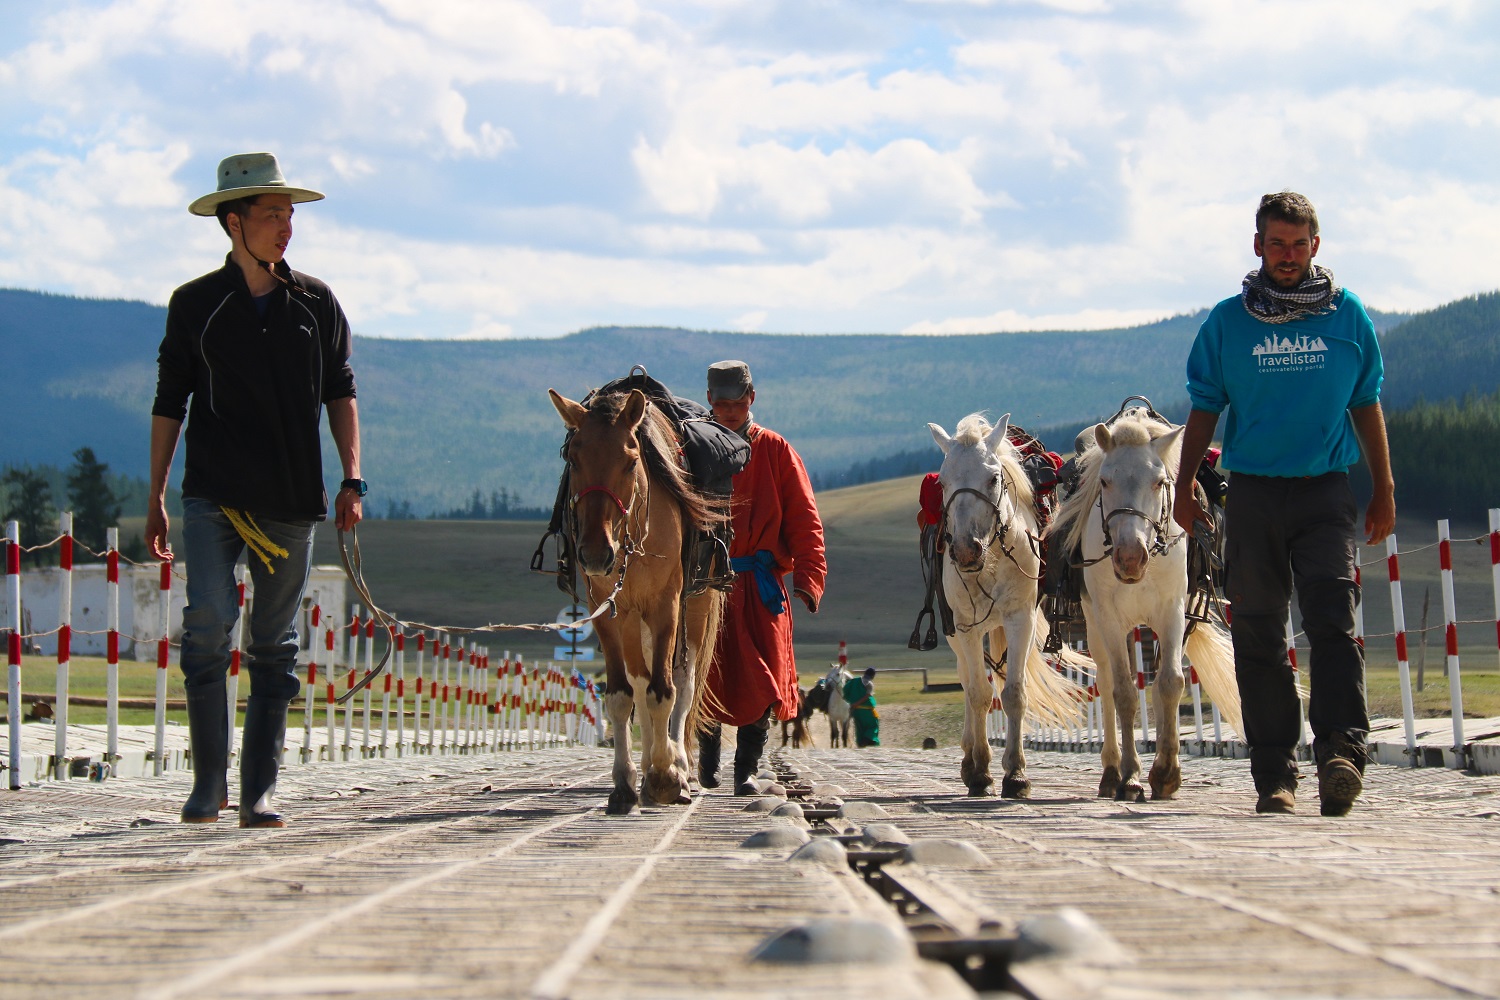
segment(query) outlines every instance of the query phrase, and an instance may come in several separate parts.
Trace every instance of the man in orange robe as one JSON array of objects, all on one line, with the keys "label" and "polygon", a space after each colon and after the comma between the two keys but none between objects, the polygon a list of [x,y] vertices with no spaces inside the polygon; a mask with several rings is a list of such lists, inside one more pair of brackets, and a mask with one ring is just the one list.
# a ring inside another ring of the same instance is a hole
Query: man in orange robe
[{"label": "man in orange robe", "polygon": [[751,457],[743,470],[734,476],[732,497],[733,539],[729,554],[737,577],[725,610],[725,620],[708,679],[707,715],[715,722],[700,741],[699,778],[705,788],[718,787],[722,722],[737,726],[734,772],[735,794],[753,794],[757,789],[749,781],[757,772],[772,718],[794,719],[798,705],[798,678],[793,647],[792,613],[783,577],[792,574],[793,592],[812,613],[816,613],[824,591],[826,568],[823,529],[804,464],[790,444],[778,434],[755,423],[750,408],[756,397],[748,365],[741,361],[721,361],[708,369],[708,399],[720,424],[744,436],[751,446]]}]

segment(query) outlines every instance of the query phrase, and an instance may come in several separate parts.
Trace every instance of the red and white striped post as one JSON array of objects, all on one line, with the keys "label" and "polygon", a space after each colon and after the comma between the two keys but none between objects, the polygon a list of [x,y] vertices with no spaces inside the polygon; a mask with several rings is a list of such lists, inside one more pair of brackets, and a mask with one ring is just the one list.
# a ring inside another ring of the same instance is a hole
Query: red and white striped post
[{"label": "red and white striped post", "polygon": [[165,768],[165,734],[168,670],[170,651],[170,612],[172,581],[172,560],[161,560],[160,569],[158,621],[159,631],[157,662],[155,714],[155,736],[153,760],[153,776],[160,776]]},{"label": "red and white striped post", "polygon": [[1417,755],[1415,736],[1414,705],[1411,685],[1405,620],[1399,564],[1399,553],[1397,537],[1394,532],[1386,537],[1387,564],[1393,615],[1393,627],[1398,669],[1398,675],[1402,701],[1406,752],[1412,767],[1418,766],[1421,762]]},{"label": "red and white striped post", "polygon": [[1204,756],[1204,735],[1203,716],[1200,681],[1194,665],[1189,660],[1188,667],[1188,675],[1193,703],[1196,747],[1196,755]]},{"label": "red and white striped post", "polygon": [[420,747],[423,728],[422,719],[422,711],[424,676],[424,665],[426,641],[426,633],[418,631],[416,639],[416,681],[414,697],[414,725],[413,748],[414,752],[420,752]]},{"label": "red and white striped post", "polygon": [[233,638],[228,682],[226,690],[228,727],[227,751],[231,756],[235,749],[238,690],[243,654],[246,623],[246,581],[248,574],[246,567],[236,566],[234,574],[236,582],[237,618],[232,632]]},{"label": "red and white striped post", "polygon": [[57,646],[56,697],[54,717],[54,736],[53,777],[58,780],[66,780],[70,775],[70,763],[67,757],[68,702],[71,647],[71,624],[73,581],[73,513],[64,511],[59,518],[59,563],[60,575]]},{"label": "red and white striped post", "polygon": [[[353,605],[347,639],[347,661],[346,694],[351,693],[357,680],[359,637],[360,633],[359,606]],[[352,734],[354,700],[351,695],[344,704],[342,759],[348,761],[353,753]]]},{"label": "red and white striped post", "polygon": [[847,642],[841,639],[839,643],[838,663],[841,668],[847,669],[848,662],[847,649]]},{"label": "red and white striped post", "polygon": [[[1300,682],[1299,662],[1291,611],[1289,606],[1285,623],[1285,636],[1291,668],[1294,675],[1294,683]],[[1299,724],[1298,749],[1304,749],[1309,745],[1308,730],[1306,719],[1306,700],[1298,698]]]},{"label": "red and white striped post", "polygon": [[395,644],[394,661],[395,665],[397,706],[396,713],[396,746],[397,756],[405,756],[404,698],[405,636],[404,629],[392,629],[392,637]]},{"label": "red and white striped post", "polygon": [[1138,744],[1143,751],[1149,749],[1150,732],[1146,692],[1146,675],[1141,630],[1138,626],[1133,630],[1133,642],[1137,669],[1136,678],[1141,732]]},{"label": "red and white striped post", "polygon": [[1451,767],[1459,769],[1466,767],[1467,750],[1464,737],[1462,684],[1457,633],[1457,620],[1451,552],[1450,528],[1448,519],[1438,521],[1441,580],[1445,619],[1446,657],[1454,743]]},{"label": "red and white striped post", "polygon": [[[387,756],[394,674],[394,665],[390,665],[384,672],[383,677],[382,710],[379,749],[380,757]],[[396,628],[387,625],[386,629],[388,644],[388,656],[394,661],[395,653]]]},{"label": "red and white striped post", "polygon": [[[366,683],[362,693],[362,731],[361,756],[365,759],[373,756],[371,745],[372,713],[372,700],[373,694],[370,683]],[[374,622],[373,613],[366,622],[364,628],[364,668],[362,678],[368,682],[373,674]]]},{"label": "red and white striped post", "polygon": [[1362,572],[1360,567],[1356,562],[1355,569],[1356,598],[1355,607],[1355,624],[1354,633],[1356,642],[1362,651],[1365,646],[1366,628],[1364,618],[1362,595]]},{"label": "red and white striped post", "polygon": [[1497,637],[1497,647],[1500,647],[1500,509],[1493,508],[1488,510],[1489,528],[1489,538],[1492,567],[1492,581]]},{"label": "red and white striped post", "polygon": [[439,728],[439,746],[442,752],[446,752],[449,746],[449,702],[451,691],[450,679],[451,657],[451,645],[439,632],[435,647],[435,655],[440,652],[441,656],[441,671],[442,677]]},{"label": "red and white striped post", "polygon": [[325,666],[326,685],[325,702],[326,755],[329,762],[336,760],[336,697],[337,649],[334,621],[330,618],[325,623],[325,650],[327,662]]},{"label": "red and white striped post", "polygon": [[7,624],[8,696],[8,762],[9,788],[16,791],[21,787],[20,770],[22,723],[22,657],[20,563],[19,523],[13,520],[5,522],[5,557],[8,617]]},{"label": "red and white striped post", "polygon": [[455,683],[453,701],[454,749],[461,752],[467,751],[470,734],[469,729],[470,723],[469,712],[472,702],[469,696],[468,659],[465,649],[465,640],[461,638],[454,643],[454,677]]},{"label": "red and white striped post", "polygon": [[311,743],[314,718],[315,695],[318,675],[316,655],[318,631],[321,621],[321,606],[315,603],[308,612],[307,628],[309,657],[307,679],[304,703],[304,741],[301,758],[305,764],[314,758]]},{"label": "red and white striped post", "polygon": [[119,699],[118,677],[119,661],[119,572],[118,527],[111,527],[106,530],[106,720],[107,729],[106,763],[112,770],[119,759],[118,741]]}]

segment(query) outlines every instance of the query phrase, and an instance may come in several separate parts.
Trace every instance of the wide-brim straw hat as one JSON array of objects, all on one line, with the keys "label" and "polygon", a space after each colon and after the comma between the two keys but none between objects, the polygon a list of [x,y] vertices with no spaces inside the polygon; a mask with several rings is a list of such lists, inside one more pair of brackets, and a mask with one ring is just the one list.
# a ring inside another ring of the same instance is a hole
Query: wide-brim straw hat
[{"label": "wide-brim straw hat", "polygon": [[200,216],[214,216],[218,205],[225,201],[265,194],[279,194],[290,195],[293,204],[324,200],[324,194],[310,189],[293,186],[287,183],[273,154],[264,152],[231,155],[220,162],[217,172],[218,186],[216,191],[198,198],[189,205],[190,213]]}]

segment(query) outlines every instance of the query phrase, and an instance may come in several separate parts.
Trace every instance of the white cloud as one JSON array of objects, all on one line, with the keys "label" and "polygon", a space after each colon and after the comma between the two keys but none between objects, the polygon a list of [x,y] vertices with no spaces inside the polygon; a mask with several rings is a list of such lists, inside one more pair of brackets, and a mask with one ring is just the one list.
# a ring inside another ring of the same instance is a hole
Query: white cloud
[{"label": "white cloud", "polygon": [[315,19],[290,0],[67,0],[25,9],[0,47],[0,284],[163,301],[173,286],[217,264],[225,245],[216,225],[187,216],[185,202],[210,187],[218,158],[245,149],[275,149],[291,177],[331,194],[299,217],[292,262],[332,281],[361,332],[409,336],[537,336],[613,321],[803,331],[1083,328],[1145,321],[1207,305],[1231,292],[1250,265],[1250,217],[1259,194],[1288,185],[1312,195],[1324,217],[1324,260],[1374,307],[1418,309],[1496,286],[1500,192],[1490,166],[1500,157],[1500,10],[1464,0],[1181,0],[1144,6],[1090,0],[787,4],[738,0],[326,0]]}]

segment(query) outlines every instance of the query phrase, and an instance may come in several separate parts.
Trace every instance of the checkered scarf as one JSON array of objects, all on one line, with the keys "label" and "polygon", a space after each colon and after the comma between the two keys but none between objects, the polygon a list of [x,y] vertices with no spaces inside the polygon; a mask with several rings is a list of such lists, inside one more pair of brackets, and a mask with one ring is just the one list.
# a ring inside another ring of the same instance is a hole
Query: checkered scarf
[{"label": "checkered scarf", "polygon": [[1334,310],[1333,300],[1342,290],[1335,282],[1331,271],[1319,265],[1313,264],[1307,277],[1294,289],[1284,289],[1268,278],[1261,268],[1247,274],[1243,280],[1241,299],[1246,311],[1262,322],[1280,324],[1308,316],[1324,315]]}]

